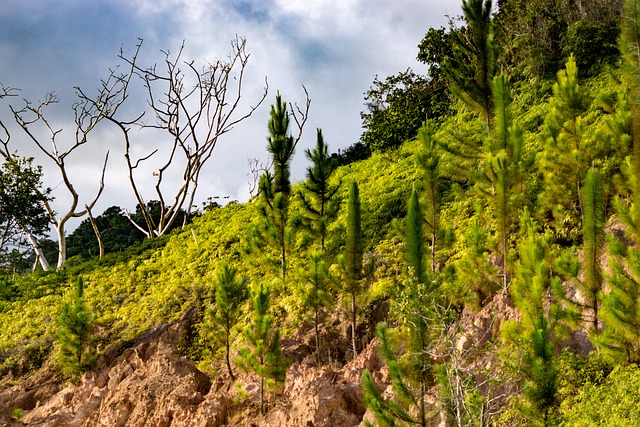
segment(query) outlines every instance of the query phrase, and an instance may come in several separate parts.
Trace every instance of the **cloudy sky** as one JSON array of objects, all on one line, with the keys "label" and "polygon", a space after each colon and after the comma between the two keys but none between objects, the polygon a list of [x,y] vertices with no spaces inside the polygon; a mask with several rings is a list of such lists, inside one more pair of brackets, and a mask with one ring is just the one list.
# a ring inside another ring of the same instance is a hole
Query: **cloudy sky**
[{"label": "cloudy sky", "polygon": [[[303,151],[315,143],[315,129],[321,127],[331,150],[336,151],[357,142],[362,131],[360,113],[364,107],[364,93],[371,85],[376,75],[382,78],[410,67],[421,74],[426,72],[425,66],[416,61],[417,45],[429,27],[447,26],[447,15],[459,15],[460,2],[456,0],[73,0],[22,0],[3,3],[0,13],[0,82],[7,86],[21,89],[18,97],[0,101],[0,118],[8,124],[11,120],[8,104],[19,105],[21,97],[37,102],[48,92],[56,92],[61,102],[47,112],[54,128],[63,129],[56,141],[62,146],[73,137],[73,118],[74,86],[80,86],[87,94],[96,93],[101,78],[107,78],[110,68],[125,65],[117,58],[121,48],[126,57],[133,53],[139,38],[144,40],[138,63],[146,67],[163,61],[162,51],[176,52],[185,40],[184,59],[194,60],[199,66],[226,56],[230,50],[230,41],[237,36],[246,38],[249,58],[243,96],[245,108],[260,97],[265,77],[270,85],[268,98],[253,116],[221,139],[202,177],[197,200],[217,195],[243,201],[249,196],[249,158],[267,160],[266,145],[268,111],[278,89],[286,101],[304,102],[303,84],[311,97],[310,117],[293,162],[293,179],[302,180],[307,163]],[[105,125],[96,130],[88,144],[69,158],[68,164],[85,204],[97,190],[97,179],[105,152],[110,151],[105,192],[96,209],[97,214],[113,204],[133,209],[135,203],[123,166],[123,142],[115,128]],[[46,186],[57,187],[61,180],[44,158],[17,129],[12,129],[11,148],[24,154],[34,155],[47,171]],[[121,113],[132,117],[144,107],[140,82],[133,80],[132,98]],[[141,130],[133,141],[140,153],[150,152],[152,143]],[[66,197],[60,186],[55,194],[58,212],[66,209]],[[140,182],[153,184],[151,173],[141,170]],[[153,193],[146,192],[146,199],[153,199]]]}]

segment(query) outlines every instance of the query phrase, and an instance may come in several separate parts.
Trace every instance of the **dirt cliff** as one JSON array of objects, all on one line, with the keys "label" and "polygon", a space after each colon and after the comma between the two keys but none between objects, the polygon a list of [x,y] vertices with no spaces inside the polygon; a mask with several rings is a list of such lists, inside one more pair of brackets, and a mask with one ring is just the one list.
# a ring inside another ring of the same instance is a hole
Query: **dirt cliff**
[{"label": "dirt cliff", "polygon": [[[235,386],[223,375],[212,382],[209,377],[197,369],[193,361],[181,356],[177,349],[191,323],[192,310],[188,310],[178,321],[159,326],[130,342],[109,348],[101,357],[95,369],[84,374],[77,384],[67,384],[55,369],[44,368],[20,384],[0,388],[0,425],[51,427],[59,426],[160,427],[203,426],[310,427],[333,426],[356,427],[363,425],[363,419],[373,419],[363,404],[360,380],[362,369],[369,369],[379,387],[388,395],[392,393],[385,367],[377,355],[374,340],[354,359],[342,364],[339,360],[327,360],[318,365],[310,351],[310,338],[301,334],[283,341],[284,350],[292,361],[284,387],[275,399],[271,396],[266,416],[260,416],[257,402],[258,379],[245,375],[239,376],[244,392],[239,395]],[[496,337],[501,319],[515,315],[505,297],[496,296],[493,302],[480,313],[463,315],[457,345],[462,349]],[[348,339],[331,346],[339,352],[348,347]],[[23,410],[22,416],[15,420],[10,416],[17,407]]]}]

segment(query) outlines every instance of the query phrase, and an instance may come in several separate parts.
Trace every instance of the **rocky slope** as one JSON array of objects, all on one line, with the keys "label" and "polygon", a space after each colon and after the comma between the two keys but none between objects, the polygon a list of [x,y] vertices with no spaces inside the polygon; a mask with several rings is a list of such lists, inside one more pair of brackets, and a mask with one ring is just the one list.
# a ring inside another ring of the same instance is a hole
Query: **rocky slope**
[{"label": "rocky slope", "polygon": [[[334,361],[317,366],[307,344],[309,337],[297,336],[283,341],[287,355],[293,362],[288,372],[284,389],[272,403],[266,416],[260,416],[256,402],[258,385],[256,379],[248,376],[240,377],[246,395],[238,395],[235,387],[223,376],[213,382],[189,360],[179,355],[177,345],[187,332],[194,310],[188,310],[177,322],[159,326],[125,345],[108,349],[94,370],[84,374],[78,384],[64,384],[59,374],[53,369],[44,368],[21,384],[0,388],[0,425],[51,427],[59,426],[108,427],[251,426],[306,427],[335,426],[354,427],[364,425],[363,420],[372,418],[363,404],[360,377],[363,369],[369,369],[381,389],[391,395],[386,369],[377,355],[374,340],[354,359],[343,365]],[[496,337],[500,322],[515,315],[505,296],[499,295],[479,313],[463,316],[455,338],[458,348],[481,347],[484,342]],[[17,421],[10,417],[14,408],[22,408],[23,414]],[[481,358],[474,358],[476,363],[483,363]],[[340,351],[340,338],[335,343]]]}]

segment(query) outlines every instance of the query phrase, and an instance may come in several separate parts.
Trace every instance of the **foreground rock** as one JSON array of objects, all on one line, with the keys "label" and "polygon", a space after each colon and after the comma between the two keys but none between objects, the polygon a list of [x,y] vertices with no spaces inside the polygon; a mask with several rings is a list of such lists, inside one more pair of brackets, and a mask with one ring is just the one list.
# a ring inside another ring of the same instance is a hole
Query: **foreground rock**
[{"label": "foreground rock", "polygon": [[[349,343],[339,331],[340,322],[326,325],[322,342],[331,343],[327,359],[317,365],[311,352],[313,336],[304,325],[294,337],[283,340],[284,351],[292,362],[284,387],[275,399],[269,394],[267,415],[259,415],[257,378],[239,373],[243,392],[238,393],[234,384],[223,375],[213,382],[188,359],[180,356],[177,348],[189,333],[195,310],[187,310],[179,321],[157,327],[125,345],[108,349],[94,370],[85,374],[79,384],[65,384],[56,370],[44,368],[20,385],[0,389],[0,425],[50,427],[60,426],[159,427],[220,427],[225,426],[268,427],[358,427],[364,425],[363,420],[373,420],[373,415],[364,407],[360,382],[362,371],[368,368],[381,393],[390,398],[393,394],[386,368],[377,355],[374,340],[355,359],[347,362],[339,356],[348,351]],[[497,367],[486,345],[497,338],[501,322],[517,315],[505,293],[500,293],[478,313],[463,313],[452,337],[453,349],[465,359],[459,369],[478,376]],[[438,411],[435,388],[427,403],[439,414],[433,419],[434,425],[444,425],[444,414]],[[23,409],[23,415],[16,421],[10,417],[15,408]],[[445,351],[442,362],[448,357]],[[505,396],[511,391],[503,390]]]},{"label": "foreground rock", "polygon": [[[62,426],[157,427],[173,427],[190,426],[214,427],[232,425],[283,426],[359,426],[365,411],[359,384],[361,369],[378,370],[381,365],[372,345],[356,359],[339,369],[328,366],[315,367],[307,347],[299,342],[290,340],[289,347],[296,360],[289,371],[284,389],[266,416],[259,416],[255,397],[252,393],[257,379],[247,376],[240,378],[249,396],[243,399],[236,395],[233,387],[222,378],[212,385],[207,375],[198,370],[193,362],[178,355],[176,347],[184,335],[193,313],[188,310],[179,321],[159,327],[143,335],[123,348],[108,350],[94,370],[83,375],[79,384],[65,384],[55,370],[44,370],[23,384],[0,390],[0,425],[50,427]],[[15,408],[23,409],[23,416],[16,421],[9,416]]]}]

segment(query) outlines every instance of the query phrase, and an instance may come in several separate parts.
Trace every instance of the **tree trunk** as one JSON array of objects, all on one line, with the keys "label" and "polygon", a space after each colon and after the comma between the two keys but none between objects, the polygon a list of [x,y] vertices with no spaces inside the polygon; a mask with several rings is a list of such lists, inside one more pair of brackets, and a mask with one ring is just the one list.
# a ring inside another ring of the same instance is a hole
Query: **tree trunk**
[{"label": "tree trunk", "polygon": [[44,271],[49,271],[50,266],[43,251],[37,238],[31,233],[23,228],[23,233],[25,234],[31,245],[33,249],[36,256],[36,262],[39,262],[41,266]]},{"label": "tree trunk", "polygon": [[99,247],[99,258],[101,259],[104,257],[105,253],[103,240],[100,232],[93,216],[91,210],[88,205],[85,205],[89,219],[97,239]]},{"label": "tree trunk", "polygon": [[354,360],[357,357],[358,353],[357,354],[356,333],[357,324],[356,311],[356,296],[355,291],[351,293],[352,322],[352,347]]},{"label": "tree trunk", "polygon": [[58,239],[58,254],[57,269],[62,270],[66,263],[66,237],[64,234],[64,222],[60,222],[56,228],[56,232]]},{"label": "tree trunk", "polygon": [[226,352],[225,355],[226,362],[231,380],[235,382],[235,377],[232,371],[232,367],[231,367],[229,355],[230,353],[230,341],[229,336],[231,327],[227,318],[227,327],[225,339]]},{"label": "tree trunk", "polygon": [[[317,307],[316,306],[315,313],[315,330],[316,352],[316,359],[318,366],[320,363],[320,348],[319,327],[319,311]],[[317,304],[317,300],[316,298],[316,302]]]}]

